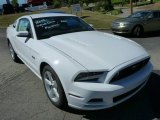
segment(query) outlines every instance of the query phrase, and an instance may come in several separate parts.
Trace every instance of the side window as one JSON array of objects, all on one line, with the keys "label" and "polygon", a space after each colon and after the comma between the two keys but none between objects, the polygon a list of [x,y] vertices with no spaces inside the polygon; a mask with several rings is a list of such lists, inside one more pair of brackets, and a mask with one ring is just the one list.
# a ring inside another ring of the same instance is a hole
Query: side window
[{"label": "side window", "polygon": [[17,31],[29,31],[30,29],[30,23],[28,19],[24,18],[22,19],[20,19],[18,25]]}]

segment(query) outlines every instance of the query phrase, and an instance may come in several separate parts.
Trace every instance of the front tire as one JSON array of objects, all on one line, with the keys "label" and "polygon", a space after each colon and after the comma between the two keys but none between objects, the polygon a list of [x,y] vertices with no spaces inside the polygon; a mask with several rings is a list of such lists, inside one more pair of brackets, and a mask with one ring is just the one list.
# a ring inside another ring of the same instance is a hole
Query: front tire
[{"label": "front tire", "polygon": [[140,26],[135,26],[133,30],[132,31],[132,35],[135,37],[141,37],[143,33],[143,28]]},{"label": "front tire", "polygon": [[42,77],[45,89],[46,92],[48,97],[52,103],[56,106],[60,108],[64,108],[67,107],[67,100],[65,95],[64,90],[60,81],[57,75],[52,68],[48,65],[46,65],[43,70],[42,73]]}]

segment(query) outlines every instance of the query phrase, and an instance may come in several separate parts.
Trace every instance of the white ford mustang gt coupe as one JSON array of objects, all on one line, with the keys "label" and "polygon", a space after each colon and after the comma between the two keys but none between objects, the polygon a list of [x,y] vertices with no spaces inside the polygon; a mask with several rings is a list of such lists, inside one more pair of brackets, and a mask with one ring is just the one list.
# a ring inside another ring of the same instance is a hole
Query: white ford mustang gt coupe
[{"label": "white ford mustang gt coupe", "polygon": [[7,29],[7,39],[10,52],[12,58],[16,63],[20,60],[28,66],[39,78],[43,80],[44,85],[47,95],[52,103],[59,108],[63,108],[69,105],[71,107],[84,110],[94,110],[108,108],[118,104],[126,100],[138,92],[140,89],[144,87],[152,71],[152,65],[150,61],[150,57],[146,51],[141,46],[134,42],[125,38],[97,31],[81,19],[73,15],[58,13],[47,13],[45,14],[38,14],[23,16],[18,19],[11,25]]}]

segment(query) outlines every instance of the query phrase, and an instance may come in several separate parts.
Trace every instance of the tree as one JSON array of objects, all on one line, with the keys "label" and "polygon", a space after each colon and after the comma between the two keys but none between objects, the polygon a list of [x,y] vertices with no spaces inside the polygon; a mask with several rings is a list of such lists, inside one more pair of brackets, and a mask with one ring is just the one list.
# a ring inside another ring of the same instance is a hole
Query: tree
[{"label": "tree", "polygon": [[16,6],[17,2],[18,4],[17,0],[12,0],[12,5],[15,6]]},{"label": "tree", "polygon": [[6,3],[9,4],[10,4],[10,0],[6,0]]},{"label": "tree", "polygon": [[104,0],[104,9],[107,10],[113,10],[113,5],[111,1],[112,0]]},{"label": "tree", "polygon": [[93,3],[97,1],[98,0],[81,0],[84,4],[85,2],[88,7],[89,3]]},{"label": "tree", "polygon": [[131,14],[133,14],[133,2],[134,1],[130,0],[130,6]]}]

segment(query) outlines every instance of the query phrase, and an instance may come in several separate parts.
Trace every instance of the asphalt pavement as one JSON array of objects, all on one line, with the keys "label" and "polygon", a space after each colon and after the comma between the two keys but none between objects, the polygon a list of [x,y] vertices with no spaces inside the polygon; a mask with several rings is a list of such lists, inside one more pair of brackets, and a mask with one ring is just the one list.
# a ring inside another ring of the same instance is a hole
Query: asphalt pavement
[{"label": "asphalt pavement", "polygon": [[140,44],[148,51],[152,58],[151,60],[154,66],[154,70],[148,83],[145,88],[141,90],[138,94],[133,97],[125,102],[115,107],[109,109],[96,111],[81,111],[69,108],[64,109],[66,110],[61,110],[55,107],[49,100],[44,90],[43,82],[35,75],[23,64],[18,64],[13,62],[9,54],[7,45],[5,29],[0,29],[0,120],[152,120],[157,117],[160,117],[160,69],[160,34],[158,33],[146,34],[144,38],[130,38]]}]

